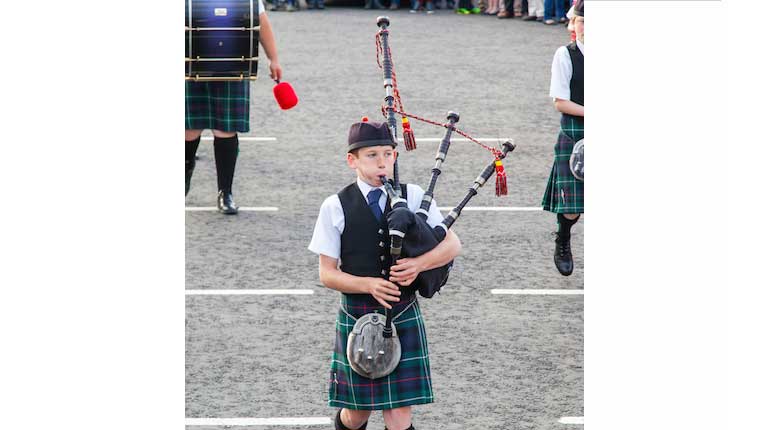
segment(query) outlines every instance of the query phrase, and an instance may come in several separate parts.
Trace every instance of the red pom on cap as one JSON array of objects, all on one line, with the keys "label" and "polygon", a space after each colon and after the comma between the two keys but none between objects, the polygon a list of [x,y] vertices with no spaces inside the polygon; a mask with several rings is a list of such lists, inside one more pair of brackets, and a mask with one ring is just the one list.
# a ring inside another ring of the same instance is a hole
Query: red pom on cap
[{"label": "red pom on cap", "polygon": [[291,85],[287,82],[281,82],[275,85],[273,90],[275,98],[282,110],[286,110],[290,109],[298,103],[298,99]]},{"label": "red pom on cap", "polygon": [[368,122],[369,120],[369,118],[365,116],[361,118],[361,122]]}]

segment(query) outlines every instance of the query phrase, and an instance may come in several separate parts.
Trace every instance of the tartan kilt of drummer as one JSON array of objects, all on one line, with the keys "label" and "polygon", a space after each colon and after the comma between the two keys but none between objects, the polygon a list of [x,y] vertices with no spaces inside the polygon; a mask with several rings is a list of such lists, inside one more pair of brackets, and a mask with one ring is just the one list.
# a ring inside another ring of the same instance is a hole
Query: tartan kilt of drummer
[{"label": "tartan kilt of drummer", "polygon": [[249,132],[250,81],[242,81],[192,82],[187,80],[185,87],[185,129],[214,129],[229,132]]},{"label": "tartan kilt of drummer", "polygon": [[575,143],[584,137],[584,126],[582,118],[577,118],[563,114],[561,122],[560,132],[554,150],[554,160],[552,168],[542,201],[543,209],[554,213],[575,214],[584,212],[584,182],[576,179],[569,168],[569,160]]},{"label": "tartan kilt of drummer", "polygon": [[[328,406],[359,410],[387,410],[412,405],[432,403],[434,399],[431,380],[427,338],[423,319],[419,305],[414,297],[414,304],[407,306],[412,299],[404,301],[392,307],[394,316],[406,309],[394,322],[402,351],[400,362],[392,373],[382,378],[370,379],[359,375],[353,371],[349,364],[346,354],[348,336],[356,321],[345,313],[342,308],[338,312],[336,323],[336,340],[331,364]],[[356,319],[368,313],[375,312],[385,315],[385,309],[369,296],[370,301],[363,302],[354,296],[343,295],[340,306]]]}]

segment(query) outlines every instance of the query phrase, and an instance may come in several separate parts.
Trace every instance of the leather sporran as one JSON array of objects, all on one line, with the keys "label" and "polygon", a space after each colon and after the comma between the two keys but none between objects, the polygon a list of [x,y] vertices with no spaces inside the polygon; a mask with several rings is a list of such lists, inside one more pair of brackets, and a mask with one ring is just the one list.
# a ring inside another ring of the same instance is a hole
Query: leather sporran
[{"label": "leather sporran", "polygon": [[369,313],[358,318],[348,337],[346,355],[352,369],[358,374],[366,378],[375,379],[387,376],[398,366],[401,356],[401,345],[394,324],[390,323],[393,331],[392,337],[386,339],[383,335],[386,319],[384,315],[376,313]]},{"label": "leather sporran", "polygon": [[583,139],[581,139],[575,143],[569,161],[569,166],[572,173],[575,178],[580,181],[584,181],[584,144]]}]

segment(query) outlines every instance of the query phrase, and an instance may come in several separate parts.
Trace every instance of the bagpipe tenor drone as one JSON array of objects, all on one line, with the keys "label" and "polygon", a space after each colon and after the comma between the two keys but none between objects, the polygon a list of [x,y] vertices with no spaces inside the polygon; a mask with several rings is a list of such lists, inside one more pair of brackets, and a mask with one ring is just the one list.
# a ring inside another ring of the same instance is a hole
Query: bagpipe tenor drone
[{"label": "bagpipe tenor drone", "polygon": [[[457,128],[460,117],[456,112],[448,111],[446,123],[437,122],[405,112],[398,88],[391,50],[389,44],[389,17],[381,16],[376,19],[379,30],[376,34],[377,63],[384,75],[385,104],[381,108],[395,142],[398,142],[398,122],[395,115],[401,116],[402,135],[406,151],[416,149],[416,142],[409,118],[444,128],[445,134],[438,147],[430,180],[418,210],[411,212],[406,201],[401,195],[398,170],[398,159],[394,163],[393,178],[380,177],[391,201],[391,211],[386,215],[391,242],[390,253],[394,264],[399,258],[420,256],[438,246],[470,200],[494,173],[497,196],[507,195],[507,180],[502,161],[516,146],[509,141],[504,142],[499,149],[487,146]],[[456,133],[488,150],[493,157],[476,178],[463,199],[435,228],[427,224],[428,212],[433,201],[437,180],[451,144],[452,133]],[[387,309],[385,322],[378,320],[377,314],[368,314],[360,317],[349,336],[347,354],[351,366],[358,374],[374,379],[384,376],[393,371],[398,364],[401,351],[398,337],[395,333],[392,311]],[[411,285],[401,289],[417,291],[424,297],[430,298],[446,284],[453,261],[444,266],[420,273]],[[382,328],[373,330],[372,319]],[[391,275],[387,269],[386,280]]]}]

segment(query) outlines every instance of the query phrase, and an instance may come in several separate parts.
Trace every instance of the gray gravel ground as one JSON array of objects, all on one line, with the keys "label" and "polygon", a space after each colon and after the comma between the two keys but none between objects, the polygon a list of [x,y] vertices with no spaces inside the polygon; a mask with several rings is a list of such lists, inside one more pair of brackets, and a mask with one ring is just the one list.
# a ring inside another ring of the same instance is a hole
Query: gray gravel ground
[{"label": "gray gravel ground", "polygon": [[[252,131],[245,136],[274,136],[277,142],[242,142],[234,189],[237,204],[244,206],[277,206],[279,212],[243,212],[230,218],[214,212],[186,212],[186,288],[312,288],[314,296],[188,296],[186,300],[186,417],[223,417],[331,416],[334,412],[326,406],[326,387],[338,293],[319,286],[316,256],[306,250],[321,201],[354,179],[343,160],[348,126],[364,115],[376,119],[383,96],[382,74],[375,61],[375,18],[383,12],[331,7],[324,12],[271,13],[286,77],[300,96],[299,106],[282,112],[273,101],[264,63],[261,67],[262,78],[252,86]],[[491,288],[583,289],[583,221],[574,230],[575,274],[561,277],[552,264],[554,216],[540,212],[465,212],[454,227],[464,246],[449,283],[438,299],[422,301],[430,343],[436,404],[415,407],[415,426],[420,429],[558,429],[574,427],[557,423],[561,416],[583,416],[583,296],[497,296],[489,294]],[[483,16],[458,16],[443,10],[432,16],[408,14],[406,9],[388,13],[391,19],[391,42],[400,90],[407,111],[442,121],[448,109],[461,113],[460,128],[478,137],[513,138],[519,147],[506,161],[510,195],[497,199],[490,185],[471,201],[472,206],[539,206],[552,159],[552,149],[558,128],[558,115],[547,98],[552,55],[556,48],[569,40],[565,28]],[[454,139],[436,194],[440,206],[454,206],[489,159],[487,151],[461,138]],[[216,182],[211,144],[203,143],[187,206],[215,206]],[[418,151],[401,154],[401,178],[426,187],[437,143],[418,143]],[[440,128],[413,123],[417,137],[441,137]],[[368,428],[382,428],[382,416],[374,416]]]}]

